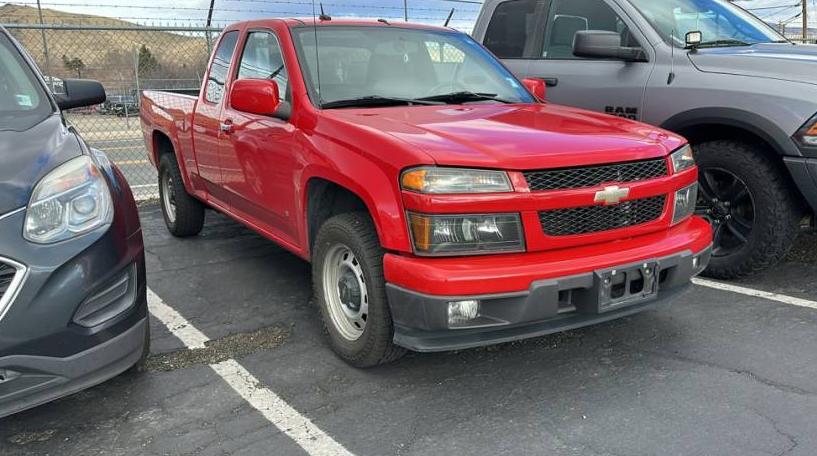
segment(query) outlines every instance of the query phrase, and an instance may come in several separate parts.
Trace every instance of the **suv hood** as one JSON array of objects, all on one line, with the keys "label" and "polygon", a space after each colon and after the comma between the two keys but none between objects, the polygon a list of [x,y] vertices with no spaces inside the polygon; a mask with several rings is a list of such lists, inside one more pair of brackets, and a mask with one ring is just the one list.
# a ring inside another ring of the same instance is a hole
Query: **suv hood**
[{"label": "suv hood", "polygon": [[700,71],[776,79],[802,83],[817,84],[817,45],[795,45],[783,43],[770,43],[748,46],[702,49],[688,54],[692,62]]},{"label": "suv hood", "polygon": [[0,142],[3,146],[0,151],[0,216],[27,205],[36,184],[50,171],[61,164],[81,154],[82,150],[75,136],[63,124],[59,115],[52,115],[42,122],[25,131],[0,131]]},{"label": "suv hood", "polygon": [[663,130],[633,121],[578,109],[548,104],[508,105],[490,103],[482,104],[363,109],[325,110],[326,114],[343,122],[351,129],[357,128],[392,136],[430,156],[438,165],[461,166],[518,170],[570,167],[652,158],[666,155],[685,143],[684,139]]}]

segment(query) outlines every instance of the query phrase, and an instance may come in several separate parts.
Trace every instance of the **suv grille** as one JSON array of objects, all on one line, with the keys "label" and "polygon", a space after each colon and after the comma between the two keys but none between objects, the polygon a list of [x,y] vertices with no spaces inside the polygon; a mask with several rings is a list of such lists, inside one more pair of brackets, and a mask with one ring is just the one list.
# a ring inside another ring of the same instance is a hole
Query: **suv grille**
[{"label": "suv grille", "polygon": [[0,301],[9,288],[17,272],[15,268],[10,265],[0,262]]},{"label": "suv grille", "polygon": [[628,201],[614,206],[589,206],[539,212],[539,216],[543,231],[550,236],[564,236],[594,233],[633,226],[657,220],[663,212],[666,199],[666,195],[662,195],[644,199]]},{"label": "suv grille", "polygon": [[648,160],[579,168],[566,168],[523,172],[531,191],[539,191],[580,188],[597,186],[604,183],[625,183],[651,179],[668,175],[666,159],[660,158]]}]

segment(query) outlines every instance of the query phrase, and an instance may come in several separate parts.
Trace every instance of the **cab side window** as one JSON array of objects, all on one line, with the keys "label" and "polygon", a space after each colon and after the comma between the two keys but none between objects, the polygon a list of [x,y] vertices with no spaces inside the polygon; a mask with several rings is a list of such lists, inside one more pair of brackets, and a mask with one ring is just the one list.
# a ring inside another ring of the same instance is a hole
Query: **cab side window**
[{"label": "cab side window", "polygon": [[221,101],[224,95],[224,89],[231,62],[237,42],[238,34],[237,30],[226,33],[221,40],[215,54],[208,77],[206,84],[205,99],[209,102],[217,104]]},{"label": "cab side window", "polygon": [[618,33],[622,38],[622,46],[639,46],[623,21],[613,9],[602,0],[552,0],[545,31],[543,57],[549,59],[564,60],[581,59],[573,55],[573,43],[575,35],[578,31],[588,30],[609,31]]},{"label": "cab side window", "polygon": [[288,75],[278,39],[273,33],[264,31],[250,32],[242,53],[237,75],[237,79],[273,79],[278,85],[280,100],[288,100]]},{"label": "cab side window", "polygon": [[483,44],[499,58],[518,59],[525,57],[527,49],[534,45],[537,16],[537,0],[510,0],[497,6],[489,22]]}]

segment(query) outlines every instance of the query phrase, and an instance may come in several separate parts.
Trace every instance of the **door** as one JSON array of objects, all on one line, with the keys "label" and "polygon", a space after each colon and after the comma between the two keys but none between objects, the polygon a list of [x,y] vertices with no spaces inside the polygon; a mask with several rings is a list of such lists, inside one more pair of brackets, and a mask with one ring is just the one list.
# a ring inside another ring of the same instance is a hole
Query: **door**
[{"label": "door", "polygon": [[[222,111],[221,123],[230,127],[222,136],[220,152],[223,174],[222,178],[230,208],[286,241],[292,241],[296,236],[295,213],[296,190],[299,184],[295,180],[295,127],[289,122],[278,117],[244,113],[231,108],[228,103]],[[234,75],[235,79],[266,79],[271,78],[277,82],[283,110],[287,112],[291,101],[287,70],[278,40],[274,32],[267,30],[249,30]]]},{"label": "door", "polygon": [[[538,29],[538,43],[525,77],[543,78],[548,84],[547,99],[555,103],[586,108],[640,121],[642,115],[645,89],[654,65],[654,51],[640,32],[632,26],[618,6],[608,0],[551,0]],[[611,31],[620,34],[623,46],[642,48],[648,56],[649,62],[629,62],[613,59],[586,59],[573,56],[573,42],[575,33],[582,30],[596,30]]]},{"label": "door", "polygon": [[193,122],[193,137],[194,149],[199,173],[208,187],[208,192],[212,195],[220,193],[218,187],[222,181],[221,165],[219,161],[219,140],[221,136],[220,119],[227,77],[239,35],[238,31],[231,31],[223,34],[217,48],[206,79],[204,91],[197,104]]}]

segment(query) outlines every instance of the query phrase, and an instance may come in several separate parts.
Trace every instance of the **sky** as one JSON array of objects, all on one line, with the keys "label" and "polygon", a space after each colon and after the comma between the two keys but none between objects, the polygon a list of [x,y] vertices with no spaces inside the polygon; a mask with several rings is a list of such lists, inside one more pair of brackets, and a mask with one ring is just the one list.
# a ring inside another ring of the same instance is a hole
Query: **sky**
[{"label": "sky", "polygon": [[[41,0],[43,7],[72,12],[114,17],[144,24],[163,25],[203,25],[206,19],[210,0],[175,0],[161,3],[155,0]],[[279,16],[308,16],[312,14],[311,0],[215,0],[213,25],[221,26],[240,20],[262,17]],[[482,0],[406,0],[409,10],[409,19],[413,21],[442,24],[452,7],[456,10],[450,25],[468,31],[476,18]],[[338,16],[351,16],[402,19],[404,0],[323,0],[326,13]],[[776,23],[782,20],[789,20],[789,26],[794,27],[801,25],[801,19],[796,16],[801,8],[796,5],[801,1],[808,1],[812,11],[810,22],[812,27],[817,27],[817,0],[745,0],[735,2],[746,8],[754,9],[755,14],[770,22]],[[12,3],[36,6],[36,0],[11,0]]]}]

